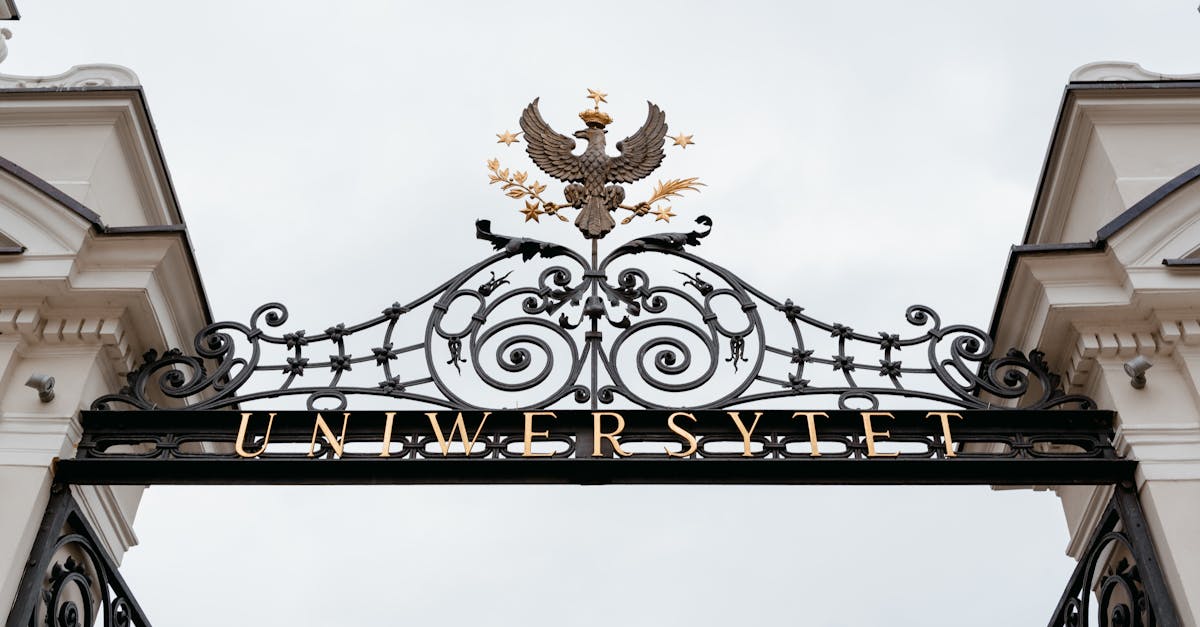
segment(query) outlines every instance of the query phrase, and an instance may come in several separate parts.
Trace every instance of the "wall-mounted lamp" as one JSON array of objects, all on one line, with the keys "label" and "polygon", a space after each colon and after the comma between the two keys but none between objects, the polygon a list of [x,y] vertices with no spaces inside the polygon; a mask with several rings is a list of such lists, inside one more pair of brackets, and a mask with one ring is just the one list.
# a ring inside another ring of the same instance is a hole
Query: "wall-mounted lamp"
[{"label": "wall-mounted lamp", "polygon": [[37,390],[39,398],[43,403],[49,403],[55,398],[55,394],[54,390],[55,380],[53,376],[35,373],[31,375],[25,384],[26,386]]},{"label": "wall-mounted lamp", "polygon": [[1133,388],[1138,389],[1143,389],[1146,385],[1146,371],[1153,366],[1153,363],[1144,356],[1139,355],[1124,363],[1124,369],[1126,373],[1131,379],[1130,383]]}]

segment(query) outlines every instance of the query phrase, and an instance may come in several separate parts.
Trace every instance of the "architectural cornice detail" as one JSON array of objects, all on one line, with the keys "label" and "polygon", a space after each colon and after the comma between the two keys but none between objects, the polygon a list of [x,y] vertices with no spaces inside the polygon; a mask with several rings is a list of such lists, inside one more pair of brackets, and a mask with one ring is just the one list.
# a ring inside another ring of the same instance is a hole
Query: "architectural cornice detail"
[{"label": "architectural cornice detail", "polygon": [[29,341],[35,341],[41,321],[41,314],[37,307],[29,308],[30,307],[19,308],[10,306],[5,308],[0,308],[0,335],[18,335]]},{"label": "architectural cornice detail", "polygon": [[1189,346],[1200,345],[1200,321],[1194,312],[1190,316],[1182,317],[1175,315],[1164,315],[1160,313],[1157,317],[1159,326],[1159,335],[1164,342],[1171,344],[1181,344]]},{"label": "architectural cornice detail", "polygon": [[19,414],[12,412],[6,412],[0,424],[0,466],[22,466],[43,467],[50,463],[53,458],[73,455],[72,448],[80,439],[82,432],[78,419]]},{"label": "architectural cornice detail", "polygon": [[1076,340],[1069,364],[1064,369],[1065,380],[1072,386],[1086,386],[1097,358],[1114,358],[1127,359],[1137,355],[1165,357],[1173,354],[1178,346],[1200,346],[1200,317],[1195,314],[1181,314],[1166,312],[1156,312],[1150,321],[1128,321],[1099,325],[1073,324]]},{"label": "architectural cornice detail", "polygon": [[70,345],[94,345],[103,347],[116,372],[121,373],[128,372],[133,366],[133,352],[126,334],[126,325],[121,314],[93,315],[73,313],[69,315],[53,312],[43,312],[39,306],[0,307],[0,335],[20,335],[27,344]]},{"label": "architectural cornice detail", "polygon": [[65,89],[95,87],[135,87],[140,85],[140,81],[134,72],[128,68],[113,64],[87,64],[74,66],[61,74],[46,76],[27,76],[0,74],[0,88],[13,88],[26,89],[49,88]]},{"label": "architectural cornice detail", "polygon": [[1148,329],[1136,331],[1127,326],[1097,328],[1088,326],[1080,327],[1075,325],[1076,341],[1067,364],[1063,370],[1069,389],[1086,386],[1093,372],[1097,358],[1104,357],[1130,358],[1136,355],[1155,355],[1162,351],[1170,352],[1171,346],[1160,338],[1158,334]]},{"label": "architectural cornice detail", "polygon": [[1120,61],[1099,61],[1086,64],[1075,69],[1070,75],[1069,82],[1105,82],[1128,81],[1191,81],[1200,80],[1200,74],[1165,74],[1150,72],[1137,63]]},{"label": "architectural cornice detail", "polygon": [[1200,457],[1196,453],[1200,448],[1200,426],[1167,423],[1163,424],[1123,424],[1118,428],[1114,442],[1115,449],[1123,455],[1135,458],[1139,461],[1139,482],[1147,480],[1200,480]]}]

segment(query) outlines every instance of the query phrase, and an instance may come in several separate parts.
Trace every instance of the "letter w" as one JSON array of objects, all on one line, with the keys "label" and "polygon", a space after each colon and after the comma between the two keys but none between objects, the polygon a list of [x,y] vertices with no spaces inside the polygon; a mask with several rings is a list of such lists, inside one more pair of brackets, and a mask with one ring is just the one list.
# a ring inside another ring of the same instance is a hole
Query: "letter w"
[{"label": "letter w", "polygon": [[462,412],[458,413],[457,417],[448,434],[443,434],[438,418],[437,412],[426,412],[444,457],[450,454],[450,447],[455,431],[459,433],[466,457],[470,455],[477,440],[491,412],[484,412],[480,424],[469,441]]}]

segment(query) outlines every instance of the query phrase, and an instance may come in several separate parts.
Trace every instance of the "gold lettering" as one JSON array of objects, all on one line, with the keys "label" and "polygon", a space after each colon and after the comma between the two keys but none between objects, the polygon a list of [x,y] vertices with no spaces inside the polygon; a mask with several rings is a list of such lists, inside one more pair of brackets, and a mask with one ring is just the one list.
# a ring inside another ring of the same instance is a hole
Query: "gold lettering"
[{"label": "gold lettering", "polygon": [[815,418],[818,416],[828,418],[828,414],[824,412],[795,412],[792,418],[799,416],[804,416],[807,420],[811,450],[810,456],[821,456],[819,449],[816,431]]},{"label": "gold lettering", "polygon": [[675,412],[668,417],[667,423],[670,430],[686,440],[689,446],[686,450],[678,453],[671,452],[669,448],[663,447],[669,457],[686,457],[695,453],[698,448],[698,443],[696,437],[675,423],[675,417],[680,416],[690,419],[694,422],[699,421],[693,414],[684,412]]},{"label": "gold lettering", "polygon": [[951,412],[929,412],[926,417],[927,418],[936,416],[940,418],[941,426],[942,426],[946,457],[956,457],[954,450],[954,444],[951,433],[949,422],[949,417],[963,418],[959,413]]},{"label": "gold lettering", "polygon": [[874,438],[877,436],[890,437],[890,431],[881,431],[877,432],[873,430],[872,422],[872,418],[877,416],[890,418],[894,419],[894,416],[887,412],[861,412],[864,424],[865,436],[868,451],[867,457],[891,457],[898,456],[900,452],[884,453],[877,453],[875,447],[876,442]]},{"label": "gold lettering", "polygon": [[343,424],[340,437],[335,437],[330,428],[325,421],[320,413],[317,414],[309,450],[307,457],[314,457],[315,453],[317,437],[319,432],[323,435],[326,441],[333,450],[337,457],[341,457],[344,449],[346,429],[351,412],[344,412]]},{"label": "gold lettering", "polygon": [[455,431],[459,433],[466,456],[470,455],[486,421],[491,412],[484,412],[481,421],[472,438],[468,441],[467,433],[462,412],[459,412],[448,436],[443,435],[437,416],[437,412],[427,412],[426,414],[429,419],[444,457],[449,455],[450,443]]},{"label": "gold lettering", "polygon": [[[593,412],[594,422],[593,453],[592,457],[601,457],[606,456],[602,453],[601,446],[601,438],[608,439],[617,455],[624,457],[632,455],[622,449],[619,442],[616,438],[625,428],[625,420],[621,414],[614,412]],[[602,432],[602,418],[606,416],[611,416],[617,418],[617,425],[615,430],[611,432]]]},{"label": "gold lettering", "polygon": [[750,457],[752,456],[750,439],[757,424],[762,415],[762,412],[755,412],[754,420],[749,430],[747,430],[738,412],[727,412],[734,422],[743,437],[744,445],[744,449],[743,456]]},{"label": "gold lettering", "polygon": [[548,416],[555,419],[557,418],[554,412],[539,411],[537,412],[524,412],[525,423],[524,438],[524,446],[523,457],[548,457],[553,455],[553,452],[541,453],[532,453],[532,436],[546,437],[549,435],[549,431],[544,431],[538,432],[532,431],[533,418],[539,416]]},{"label": "gold lettering", "polygon": [[381,452],[380,457],[390,457],[390,448],[393,425],[395,414],[397,412],[387,412]]},{"label": "gold lettering", "polygon": [[243,412],[240,426],[235,445],[235,451],[239,457],[248,458],[255,458],[262,454],[265,450],[269,441],[273,420],[277,413],[270,413],[268,423],[262,445],[257,452],[250,453],[246,452],[243,446],[244,440],[247,434],[248,423],[253,412]]}]

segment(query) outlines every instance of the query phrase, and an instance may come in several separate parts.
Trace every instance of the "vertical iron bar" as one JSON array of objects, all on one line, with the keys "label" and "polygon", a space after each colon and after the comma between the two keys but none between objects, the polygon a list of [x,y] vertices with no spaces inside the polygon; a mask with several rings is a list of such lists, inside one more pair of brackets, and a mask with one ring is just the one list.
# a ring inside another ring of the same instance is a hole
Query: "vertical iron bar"
[{"label": "vertical iron bar", "polygon": [[[590,405],[592,410],[598,409],[598,372],[599,350],[599,317],[592,317],[590,327],[591,333],[588,339],[588,351],[590,362]],[[591,239],[591,270],[595,271],[598,267],[598,239]],[[598,297],[599,289],[597,279],[592,278],[591,295],[594,298]]]},{"label": "vertical iron bar", "polygon": [[1125,481],[1115,485],[1114,496],[1115,505],[1123,525],[1123,530],[1133,548],[1138,571],[1155,618],[1156,624],[1160,627],[1180,627],[1182,622],[1160,566],[1155,547],[1140,504],[1139,496],[1132,482]]},{"label": "vertical iron bar", "polygon": [[[6,622],[5,627],[33,627],[41,603],[50,599],[44,595],[47,591],[47,577],[58,547],[77,545],[95,570],[93,584],[98,586],[97,602],[101,608],[96,623],[108,627],[127,626],[150,627],[144,611],[130,592],[128,585],[121,576],[115,562],[98,539],[98,534],[79,508],[67,486],[53,485],[49,502],[21,579],[13,605]],[[126,615],[118,616],[113,613],[117,609],[113,604],[116,599],[120,599]],[[54,614],[57,608],[47,607],[47,612]]]},{"label": "vertical iron bar", "polygon": [[52,557],[53,548],[62,531],[70,512],[69,500],[69,487],[56,485],[51,487],[51,493],[44,516],[40,525],[19,583],[13,605],[5,623],[6,627],[27,627],[34,622],[34,615],[41,600],[41,592],[45,575]]}]

